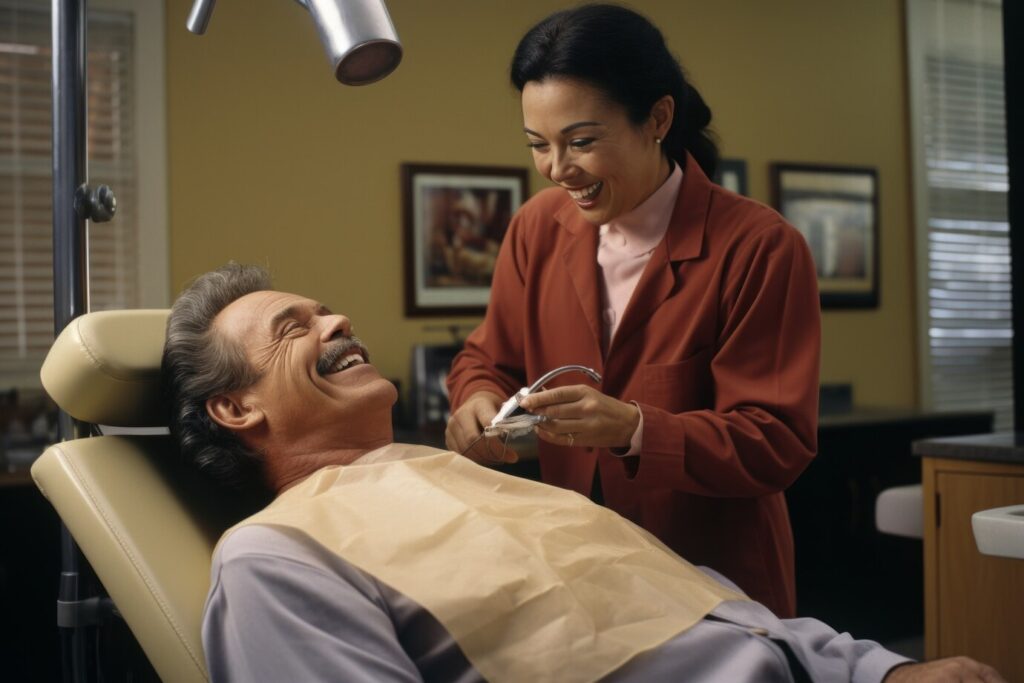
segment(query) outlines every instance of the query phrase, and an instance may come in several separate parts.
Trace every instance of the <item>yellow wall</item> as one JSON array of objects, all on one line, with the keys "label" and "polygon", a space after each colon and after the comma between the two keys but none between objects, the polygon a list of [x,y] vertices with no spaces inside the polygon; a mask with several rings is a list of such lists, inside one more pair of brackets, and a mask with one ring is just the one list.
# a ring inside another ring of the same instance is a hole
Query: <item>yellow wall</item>
[{"label": "yellow wall", "polygon": [[[172,292],[177,292],[189,278],[231,259],[268,265],[279,288],[310,295],[349,315],[386,376],[406,377],[411,343],[447,341],[446,333],[425,331],[423,326],[445,321],[404,318],[399,167],[404,161],[529,166],[516,95],[507,82],[508,60],[523,31],[550,12],[570,3],[536,0],[387,0],[405,50],[405,60],[387,80],[365,88],[346,88],[334,82],[311,21],[296,3],[285,0],[229,0],[219,3],[206,36],[191,36],[183,26],[192,0],[168,0],[166,25]],[[725,155],[746,159],[752,196],[769,200],[768,162],[781,160],[875,166],[881,179],[881,306],[878,310],[825,312],[822,381],[853,381],[858,404],[911,407],[916,399],[912,231],[901,0],[828,1],[648,0],[631,3],[655,21],[712,108]],[[531,168],[531,191],[546,185]]]}]

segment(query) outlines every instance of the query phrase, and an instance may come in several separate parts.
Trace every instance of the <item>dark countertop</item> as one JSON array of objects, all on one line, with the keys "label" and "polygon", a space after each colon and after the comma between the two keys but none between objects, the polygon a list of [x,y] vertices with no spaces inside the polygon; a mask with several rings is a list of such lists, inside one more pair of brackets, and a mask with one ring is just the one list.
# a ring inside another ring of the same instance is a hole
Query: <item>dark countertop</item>
[{"label": "dark countertop", "polygon": [[924,422],[934,422],[955,419],[987,418],[991,420],[992,412],[983,410],[975,411],[941,412],[912,409],[875,407],[855,407],[849,411],[837,412],[823,412],[819,417],[819,430],[824,429],[839,428],[851,425],[859,428],[903,422],[919,421]]},{"label": "dark countertop", "polygon": [[1024,464],[1024,432],[1000,432],[996,433],[948,437],[915,441],[912,446],[913,455],[925,457]]}]

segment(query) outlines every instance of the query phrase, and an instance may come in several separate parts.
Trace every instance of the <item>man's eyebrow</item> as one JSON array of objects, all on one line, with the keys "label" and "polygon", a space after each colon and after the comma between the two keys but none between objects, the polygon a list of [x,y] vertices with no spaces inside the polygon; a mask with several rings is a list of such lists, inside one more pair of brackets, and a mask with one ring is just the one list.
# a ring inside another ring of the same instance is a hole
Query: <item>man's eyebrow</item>
[{"label": "man's eyebrow", "polygon": [[[604,125],[595,121],[583,121],[581,122],[574,123],[567,126],[560,131],[561,134],[566,134],[582,127],[595,126],[599,127]],[[524,126],[524,132],[538,137],[543,137],[538,133]]]}]

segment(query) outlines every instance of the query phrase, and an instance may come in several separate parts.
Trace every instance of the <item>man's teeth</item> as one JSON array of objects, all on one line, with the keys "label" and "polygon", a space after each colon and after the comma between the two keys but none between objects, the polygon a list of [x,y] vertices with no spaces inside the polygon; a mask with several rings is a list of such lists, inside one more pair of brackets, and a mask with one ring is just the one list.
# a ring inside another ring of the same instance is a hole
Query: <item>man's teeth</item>
[{"label": "man's teeth", "polygon": [[572,198],[577,201],[584,201],[594,197],[602,185],[601,181],[580,190],[567,190]]},{"label": "man's teeth", "polygon": [[360,364],[364,361],[360,353],[353,353],[343,357],[338,361],[334,367],[334,372],[339,372],[357,364]]}]

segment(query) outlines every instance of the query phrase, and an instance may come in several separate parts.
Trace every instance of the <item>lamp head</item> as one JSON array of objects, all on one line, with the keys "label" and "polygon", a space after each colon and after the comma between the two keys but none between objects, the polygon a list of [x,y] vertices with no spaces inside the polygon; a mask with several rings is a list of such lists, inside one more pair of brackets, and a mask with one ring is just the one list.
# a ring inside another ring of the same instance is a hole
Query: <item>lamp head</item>
[{"label": "lamp head", "polygon": [[[296,0],[310,12],[321,40],[326,50],[337,80],[346,85],[365,85],[384,78],[397,67],[402,57],[402,48],[383,0]],[[188,30],[201,35],[206,31],[216,0],[195,0],[187,22]]]}]

